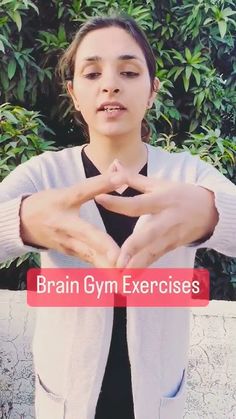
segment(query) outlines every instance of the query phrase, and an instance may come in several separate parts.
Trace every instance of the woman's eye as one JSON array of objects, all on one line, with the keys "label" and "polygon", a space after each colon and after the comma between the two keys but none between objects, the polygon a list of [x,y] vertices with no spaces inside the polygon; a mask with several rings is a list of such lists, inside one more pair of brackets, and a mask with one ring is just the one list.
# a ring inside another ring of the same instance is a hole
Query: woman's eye
[{"label": "woman's eye", "polygon": [[126,71],[121,73],[122,74],[123,74],[127,76],[128,77],[136,77],[140,74],[135,72],[130,71]]},{"label": "woman's eye", "polygon": [[84,76],[84,77],[90,79],[94,79],[101,74],[97,72],[91,72],[93,73],[89,73],[85,75]]},{"label": "woman's eye", "polygon": [[[130,71],[123,71],[125,72],[121,72],[121,74],[127,76],[125,77],[133,78],[139,76],[139,73],[134,72]],[[90,79],[94,79],[98,77],[98,76],[102,74],[98,72],[90,72],[92,73],[85,74],[84,77]]]}]

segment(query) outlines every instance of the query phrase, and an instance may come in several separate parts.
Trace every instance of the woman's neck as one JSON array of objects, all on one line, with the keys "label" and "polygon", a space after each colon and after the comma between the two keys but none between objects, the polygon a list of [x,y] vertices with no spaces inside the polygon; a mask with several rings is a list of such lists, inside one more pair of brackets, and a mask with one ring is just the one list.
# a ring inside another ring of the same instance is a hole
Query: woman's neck
[{"label": "woman's neck", "polygon": [[125,139],[127,140],[107,139],[101,139],[101,140],[90,138],[90,143],[86,147],[85,151],[87,155],[101,173],[103,173],[115,159],[118,159],[123,166],[127,168],[134,173],[138,173],[141,169],[147,162],[147,148],[140,138],[132,141]]}]

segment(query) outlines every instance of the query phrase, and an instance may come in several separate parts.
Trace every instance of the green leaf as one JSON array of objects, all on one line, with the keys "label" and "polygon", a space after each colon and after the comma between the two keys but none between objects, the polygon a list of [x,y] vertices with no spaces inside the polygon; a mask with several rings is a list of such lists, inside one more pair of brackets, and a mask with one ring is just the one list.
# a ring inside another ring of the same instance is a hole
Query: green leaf
[{"label": "green leaf", "polygon": [[20,13],[18,11],[14,11],[14,13],[13,11],[11,15],[12,17],[12,18],[16,24],[19,32],[21,31],[22,26],[22,22]]},{"label": "green leaf", "polygon": [[39,13],[39,9],[38,8],[33,2],[29,1],[28,0],[28,4],[37,12],[38,15]]},{"label": "green leaf", "polygon": [[191,66],[187,66],[185,70],[185,74],[188,81],[189,80],[191,76],[193,68]]},{"label": "green leaf", "polygon": [[235,14],[236,12],[232,10],[233,9],[227,7],[227,8],[222,11],[222,15],[225,17],[231,16]]},{"label": "green leaf", "polygon": [[11,141],[9,144],[11,148],[15,149],[17,145],[17,141]]},{"label": "green leaf", "polygon": [[190,48],[185,48],[185,55],[187,62],[190,62],[192,57],[192,55],[189,49]]},{"label": "green leaf", "polygon": [[2,41],[0,39],[0,51],[2,51],[5,55],[5,47]]},{"label": "green leaf", "polygon": [[44,70],[45,72],[45,73],[50,80],[52,80],[52,72],[51,68],[48,68]]},{"label": "green leaf", "polygon": [[214,101],[214,106],[217,107],[215,108],[219,110],[222,106],[222,104],[221,100],[217,99],[215,100]]},{"label": "green leaf", "polygon": [[192,15],[191,13],[188,17],[186,24],[187,23],[188,26],[194,19],[193,13]]},{"label": "green leaf", "polygon": [[194,68],[193,70],[193,74],[195,78],[196,82],[199,87],[201,79],[200,72],[196,69]]},{"label": "green leaf", "polygon": [[44,77],[45,75],[43,71],[40,71],[38,74],[38,78],[42,84],[43,80],[44,82]]},{"label": "green leaf", "polygon": [[200,109],[200,107],[204,99],[205,95],[204,91],[201,91],[197,96],[197,108]]},{"label": "green leaf", "polygon": [[198,35],[199,33],[199,28],[197,27],[195,27],[192,33],[192,36],[194,40]]},{"label": "green leaf", "polygon": [[8,65],[8,76],[10,80],[14,77],[16,70],[16,61],[13,59],[11,59]]},{"label": "green leaf", "polygon": [[198,120],[195,120],[191,121],[189,129],[190,133],[191,132],[195,131],[198,126]]},{"label": "green leaf", "polygon": [[221,133],[220,129],[216,128],[214,132],[217,138],[218,137],[219,137]]},{"label": "green leaf", "polygon": [[37,86],[35,85],[31,90],[31,98],[32,104],[35,104],[37,99]]},{"label": "green leaf", "polygon": [[156,62],[157,60],[157,65],[162,68],[164,67],[163,60],[159,57],[157,57]]},{"label": "green leaf", "polygon": [[182,63],[186,62],[184,58],[177,50],[173,49],[172,48],[173,54],[174,52],[173,57],[177,59]]},{"label": "green leaf", "polygon": [[19,82],[17,88],[17,94],[20,101],[23,102],[24,100],[24,92],[26,84],[26,81],[23,77]]},{"label": "green leaf", "polygon": [[7,76],[5,72],[3,70],[1,71],[0,72],[0,80],[5,91],[7,91],[9,87],[9,81]]},{"label": "green leaf", "polygon": [[191,63],[197,63],[201,62],[205,60],[205,58],[201,57],[201,52],[196,52],[198,53],[195,53],[191,60]]},{"label": "green leaf", "polygon": [[218,139],[217,142],[218,147],[221,153],[224,154],[224,147],[222,143],[222,140],[220,139]]},{"label": "green leaf", "polygon": [[58,38],[60,42],[66,41],[66,36],[65,29],[63,25],[60,25],[58,32]]},{"label": "green leaf", "polygon": [[27,161],[28,159],[26,158],[28,157],[23,154],[21,157],[21,163],[23,163]]},{"label": "green leaf", "polygon": [[28,141],[26,136],[22,135],[17,136],[20,138],[18,139],[22,139],[21,140],[24,144],[28,145]]},{"label": "green leaf", "polygon": [[178,120],[180,119],[180,115],[177,109],[173,108],[169,108],[168,111],[170,116],[175,119]]},{"label": "green leaf", "polygon": [[14,113],[10,113],[12,112],[6,110],[5,112],[4,110],[4,116],[11,122],[15,124],[19,123],[18,122],[18,119],[12,114]]},{"label": "green leaf", "polygon": [[23,258],[18,258],[16,263],[16,267],[18,267],[22,264],[24,260],[21,259]]},{"label": "green leaf", "polygon": [[178,69],[183,67],[179,67],[175,66],[173,67],[172,67],[168,73],[168,78],[169,78],[174,74],[175,74]]},{"label": "green leaf", "polygon": [[58,10],[58,19],[60,20],[64,12],[65,8],[64,6],[60,6]]},{"label": "green leaf", "polygon": [[185,91],[187,92],[189,88],[189,79],[187,79],[186,75],[183,75],[183,79],[184,87]]},{"label": "green leaf", "polygon": [[235,163],[235,154],[231,151],[226,149],[225,151],[226,153],[229,157],[232,162]]},{"label": "green leaf", "polygon": [[12,0],[1,0],[0,5],[0,6],[10,3],[12,3]]},{"label": "green leaf", "polygon": [[179,67],[176,72],[174,77],[174,81],[176,81],[176,80],[179,76],[184,70],[184,68],[183,67]]},{"label": "green leaf", "polygon": [[[2,135],[1,133],[0,139],[0,143],[4,143],[2,142],[9,140],[11,137],[12,136],[8,134],[4,134]],[[1,164],[2,163],[1,158],[0,163]]]},{"label": "green leaf", "polygon": [[207,18],[203,23],[203,25],[207,25],[209,23],[213,21],[213,18]]},{"label": "green leaf", "polygon": [[218,25],[220,33],[221,38],[223,39],[226,33],[227,29],[227,25],[225,21],[224,20],[220,20],[219,22],[218,20]]}]

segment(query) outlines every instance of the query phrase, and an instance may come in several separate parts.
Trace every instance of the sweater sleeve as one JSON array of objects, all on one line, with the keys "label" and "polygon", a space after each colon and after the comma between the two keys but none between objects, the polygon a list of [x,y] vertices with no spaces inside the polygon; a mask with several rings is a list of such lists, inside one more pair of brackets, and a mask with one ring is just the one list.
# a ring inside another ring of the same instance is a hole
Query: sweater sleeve
[{"label": "sweater sleeve", "polygon": [[26,245],[23,242],[20,235],[20,216],[19,216],[22,199],[27,196],[37,192],[41,189],[40,184],[40,172],[39,157],[34,157],[27,162],[20,165],[5,178],[0,184],[0,262],[3,262],[12,258],[14,258],[29,252],[37,252],[43,250]]},{"label": "sweater sleeve", "polygon": [[[212,166],[204,162],[198,158],[195,158],[197,163],[197,179],[194,183],[211,191],[214,193],[215,201],[215,205],[218,212],[219,218],[218,222],[211,237],[206,241],[194,244],[190,247],[195,247],[196,249],[203,248],[211,248],[228,256],[236,257],[236,186]],[[198,205],[201,205],[200,201]]]}]

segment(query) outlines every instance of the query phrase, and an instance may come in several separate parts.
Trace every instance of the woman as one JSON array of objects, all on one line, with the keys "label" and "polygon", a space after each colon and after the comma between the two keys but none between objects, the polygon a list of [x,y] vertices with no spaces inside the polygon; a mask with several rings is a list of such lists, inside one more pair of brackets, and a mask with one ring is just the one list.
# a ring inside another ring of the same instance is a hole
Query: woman
[{"label": "woman", "polygon": [[[41,253],[41,267],[193,267],[196,248],[209,247],[235,257],[235,225],[236,187],[213,168],[187,153],[171,154],[144,143],[145,113],[152,105],[159,87],[159,82],[155,77],[155,59],[145,36],[132,19],[121,17],[105,17],[89,20],[79,31],[61,60],[60,68],[76,110],[87,127],[89,142],[87,146],[69,148],[58,152],[47,152],[21,165],[2,182],[0,190],[1,202],[1,260],[7,259],[37,248]],[[122,417],[126,419],[182,419],[186,392],[186,374],[189,337],[189,310],[185,308],[122,308],[39,308],[34,343],[34,357],[36,373],[36,419],[114,419]]]}]

